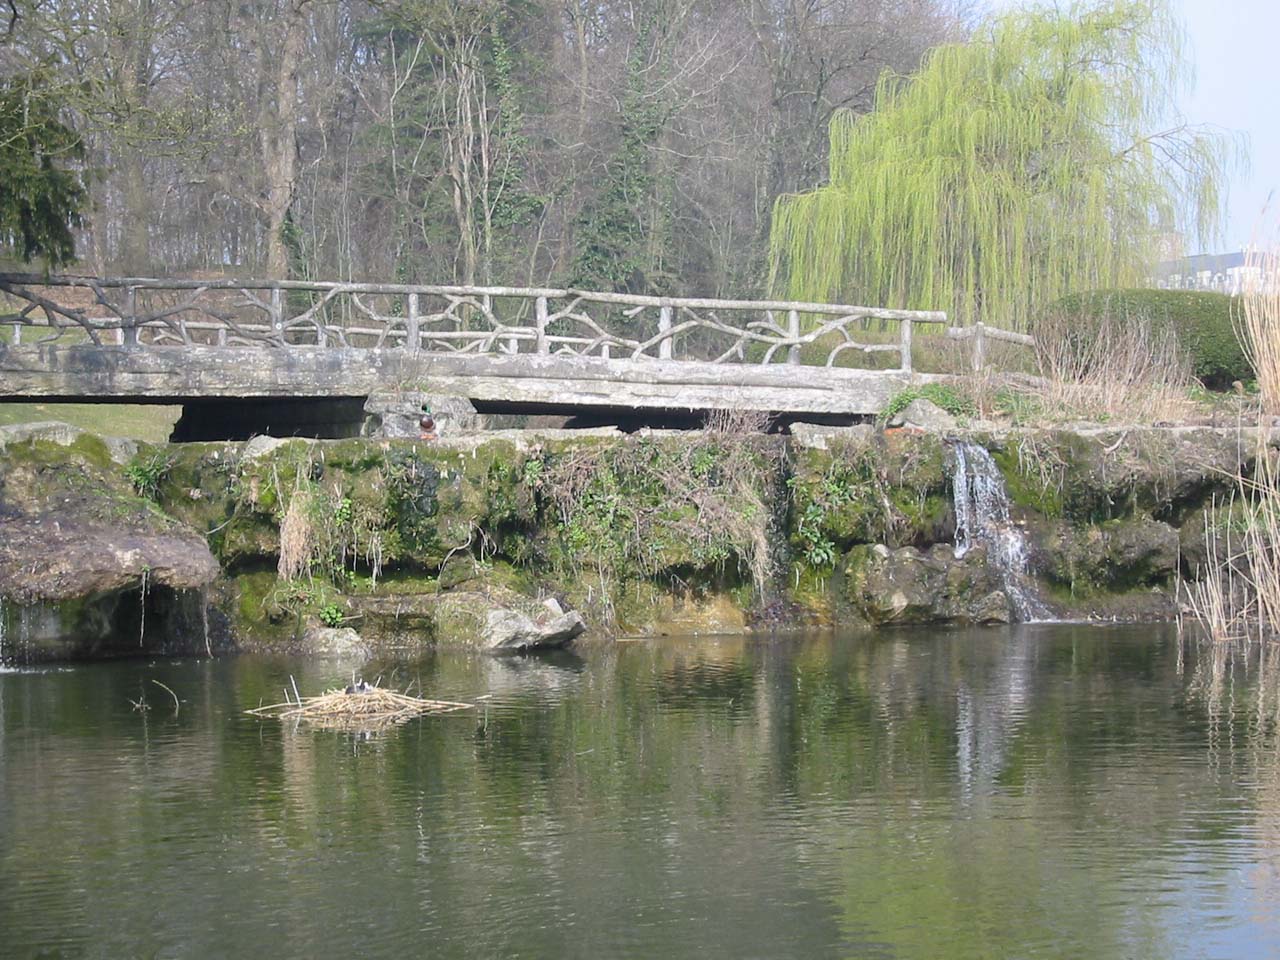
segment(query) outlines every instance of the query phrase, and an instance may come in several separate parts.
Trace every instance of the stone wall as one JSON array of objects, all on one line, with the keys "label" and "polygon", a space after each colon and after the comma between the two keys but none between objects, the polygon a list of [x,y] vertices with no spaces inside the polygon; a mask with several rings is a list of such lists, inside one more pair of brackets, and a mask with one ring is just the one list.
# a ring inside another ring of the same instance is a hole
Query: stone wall
[{"label": "stone wall", "polygon": [[[177,444],[117,453],[91,436],[13,438],[0,453],[0,590],[13,620],[15,605],[68,604],[90,597],[139,594],[144,580],[177,591],[205,591],[218,638],[226,634],[241,648],[303,649],[319,625],[355,627],[373,648],[481,642],[483,618],[458,616],[488,607],[541,619],[542,600],[582,614],[592,637],[639,633],[731,632],[801,625],[992,622],[1020,616],[994,540],[956,556],[955,436],[909,429],[884,431],[868,427],[797,429],[792,437],[703,432],[513,431],[445,437],[433,442],[369,438]],[[1047,617],[1160,618],[1176,614],[1174,586],[1203,563],[1206,522],[1238,467],[1247,468],[1253,440],[1232,430],[1080,427],[1075,429],[980,431],[962,437],[990,452],[1008,496],[1007,527],[1025,549],[1026,585]],[[66,588],[46,597],[26,571],[35,562],[57,565]],[[140,463],[163,466],[142,497],[129,479]],[[99,633],[127,636],[136,621],[111,613]],[[71,531],[71,540],[19,538],[16,534],[42,528]],[[42,650],[50,650],[47,615],[41,626]],[[87,628],[71,618],[68,635]]]}]

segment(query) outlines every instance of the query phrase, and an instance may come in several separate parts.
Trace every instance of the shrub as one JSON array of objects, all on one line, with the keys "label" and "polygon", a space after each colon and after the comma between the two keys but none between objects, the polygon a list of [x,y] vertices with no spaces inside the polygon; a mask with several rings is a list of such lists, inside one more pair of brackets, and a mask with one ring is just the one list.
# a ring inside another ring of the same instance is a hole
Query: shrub
[{"label": "shrub", "polygon": [[[1107,319],[1147,320],[1156,334],[1165,322],[1172,326],[1179,344],[1191,359],[1194,375],[1207,387],[1218,390],[1227,389],[1236,379],[1246,383],[1254,378],[1253,370],[1236,334],[1233,318],[1241,309],[1240,298],[1212,292],[1144,289],[1094,291],[1065,298],[1049,309],[1046,316],[1055,316],[1059,322],[1065,322],[1082,336],[1097,331]],[[1032,329],[1033,335],[1042,324],[1036,322]]]},{"label": "shrub", "polygon": [[325,627],[335,628],[340,626],[344,619],[342,607],[335,603],[327,603],[319,609],[318,618]]}]

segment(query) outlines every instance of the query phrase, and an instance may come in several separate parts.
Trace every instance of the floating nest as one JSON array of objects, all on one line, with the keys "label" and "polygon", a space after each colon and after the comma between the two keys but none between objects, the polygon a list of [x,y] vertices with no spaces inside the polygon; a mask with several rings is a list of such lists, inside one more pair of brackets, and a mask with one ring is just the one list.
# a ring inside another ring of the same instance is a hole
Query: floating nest
[{"label": "floating nest", "polygon": [[345,688],[336,688],[314,697],[296,699],[251,709],[246,712],[254,716],[303,721],[322,727],[363,730],[378,729],[400,724],[419,716],[448,713],[473,708],[473,704],[420,698],[362,682]]}]

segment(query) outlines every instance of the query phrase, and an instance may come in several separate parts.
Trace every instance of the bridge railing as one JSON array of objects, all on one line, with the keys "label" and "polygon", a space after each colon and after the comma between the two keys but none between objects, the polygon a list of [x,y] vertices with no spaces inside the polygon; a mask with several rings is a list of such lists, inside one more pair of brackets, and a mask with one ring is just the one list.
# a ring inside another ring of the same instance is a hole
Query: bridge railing
[{"label": "bridge railing", "polygon": [[[695,360],[713,363],[808,363],[835,367],[846,352],[896,355],[897,369],[911,372],[913,327],[918,324],[939,326],[953,339],[973,339],[975,369],[985,360],[985,337],[1030,344],[1032,338],[987,327],[948,328],[945,313],[805,302],[664,297],[550,288],[472,287],[338,282],[146,279],[0,274],[0,289],[12,307],[0,303],[0,324],[12,326],[14,343],[23,341],[24,329],[44,343],[72,334],[93,342],[154,347],[235,346],[407,349],[412,351],[585,356],[637,360]],[[880,341],[867,337],[874,327]]]}]

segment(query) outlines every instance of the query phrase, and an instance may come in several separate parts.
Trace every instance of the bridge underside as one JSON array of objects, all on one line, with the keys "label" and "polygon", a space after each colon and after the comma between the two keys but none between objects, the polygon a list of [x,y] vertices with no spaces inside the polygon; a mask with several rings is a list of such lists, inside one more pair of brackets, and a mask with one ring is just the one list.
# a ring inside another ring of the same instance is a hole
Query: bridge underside
[{"label": "bridge underside", "polygon": [[173,403],[220,398],[355,398],[377,393],[412,390],[465,397],[477,402],[587,410],[604,408],[646,410],[760,410],[796,419],[805,416],[863,416],[878,413],[890,397],[912,380],[910,374],[797,365],[716,364],[692,361],[624,360],[575,356],[415,353],[400,349],[322,348],[306,347],[114,346],[41,344],[14,346],[0,343],[0,399],[90,400]]}]

